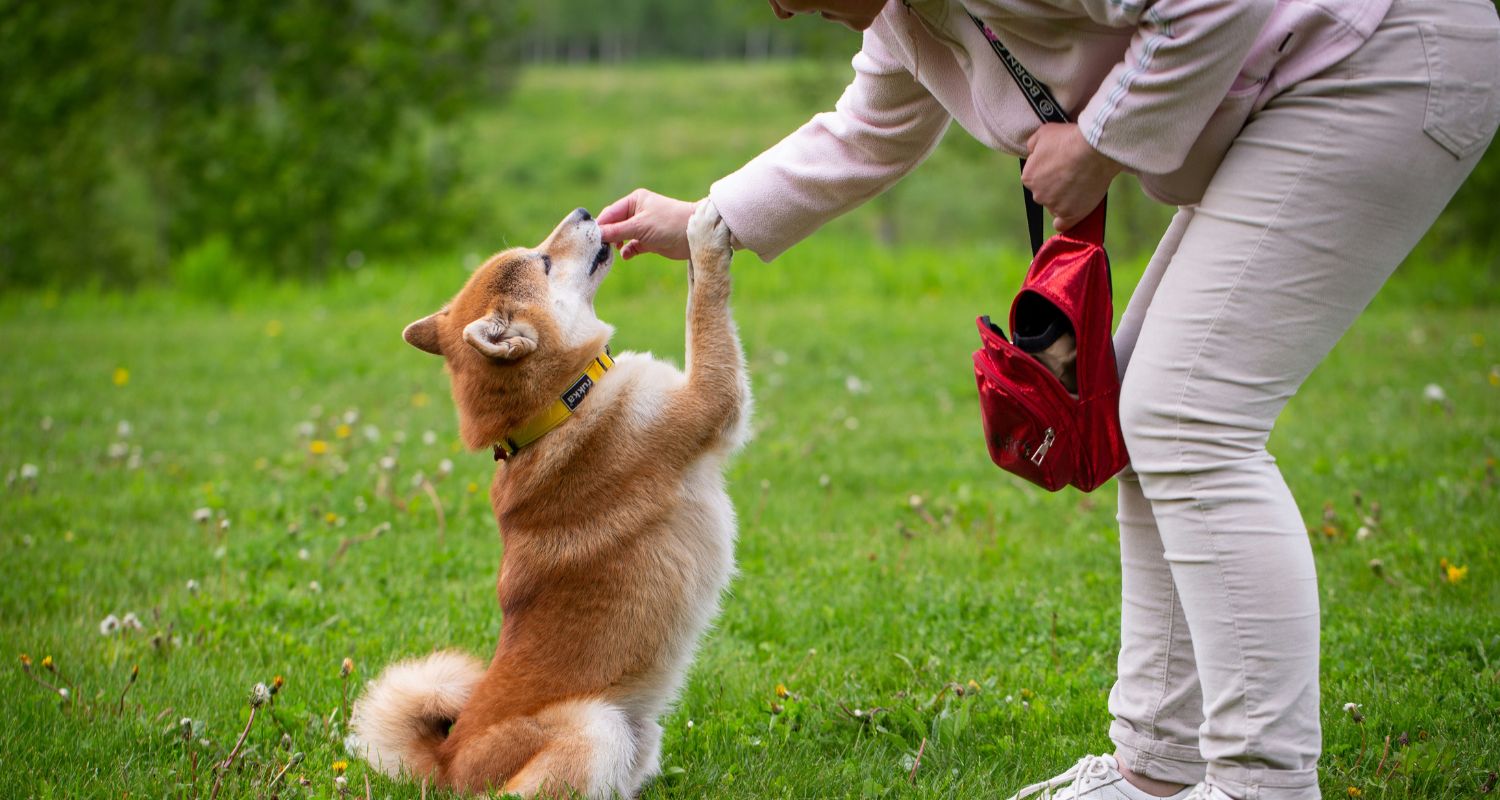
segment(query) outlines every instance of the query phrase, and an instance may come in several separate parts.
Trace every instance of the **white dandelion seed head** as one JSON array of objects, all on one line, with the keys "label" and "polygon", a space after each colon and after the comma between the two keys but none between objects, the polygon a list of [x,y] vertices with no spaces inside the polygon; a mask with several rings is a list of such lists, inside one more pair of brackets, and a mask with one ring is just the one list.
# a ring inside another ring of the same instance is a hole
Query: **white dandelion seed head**
[{"label": "white dandelion seed head", "polygon": [[820,487],[826,488],[831,485],[831,476],[826,473],[820,475],[818,482]]},{"label": "white dandelion seed head", "polygon": [[428,430],[422,434],[422,441],[424,445],[430,446],[436,443],[437,439],[436,431]]},{"label": "white dandelion seed head", "polygon": [[1356,711],[1360,708],[1360,705],[1352,702],[1344,704],[1343,710],[1348,713],[1352,713]]},{"label": "white dandelion seed head", "polygon": [[99,633],[106,636],[116,633],[120,628],[120,619],[113,614],[108,614],[99,624]]},{"label": "white dandelion seed head", "polygon": [[380,469],[388,472],[395,470],[397,463],[396,457],[391,456],[383,456],[378,463]]},{"label": "white dandelion seed head", "polygon": [[314,580],[309,582],[308,586],[308,590],[313,593],[320,593],[322,588],[319,581]]},{"label": "white dandelion seed head", "polygon": [[51,416],[44,416],[40,422],[41,429],[45,432],[49,432],[53,429],[54,421]]},{"label": "white dandelion seed head", "polygon": [[252,708],[258,708],[268,702],[271,696],[269,688],[266,684],[257,682],[252,688],[249,695],[249,702]]},{"label": "white dandelion seed head", "polygon": [[919,494],[912,494],[909,498],[909,505],[913,508],[917,508],[922,506],[924,501]]},{"label": "white dandelion seed head", "polygon": [[1423,390],[1423,398],[1429,402],[1438,403],[1446,402],[1447,398],[1445,391],[1441,386],[1435,383],[1428,383]]},{"label": "white dandelion seed head", "polygon": [[426,478],[423,472],[419,471],[413,475],[411,479],[411,485],[415,488],[419,488],[426,482]]},{"label": "white dandelion seed head", "polygon": [[70,692],[68,688],[64,687],[62,688],[58,688],[57,691],[61,699],[67,700],[71,697]]},{"label": "white dandelion seed head", "polygon": [[335,776],[334,782],[335,788],[342,792],[347,788],[347,779],[342,775]]},{"label": "white dandelion seed head", "polygon": [[772,353],[772,359],[773,363],[779,366],[783,366],[789,363],[790,357],[785,351],[777,350]]},{"label": "white dandelion seed head", "polygon": [[190,594],[195,595],[200,591],[200,584],[198,580],[194,579],[189,579],[186,583],[186,589]]},{"label": "white dandelion seed head", "polygon": [[363,513],[367,510],[368,506],[367,502],[362,495],[357,495],[354,499],[353,504],[354,508],[357,513]]},{"label": "white dandelion seed head", "polygon": [[143,629],[143,625],[140,619],[132,612],[127,612],[120,621],[120,624],[123,629],[134,630],[139,630]]},{"label": "white dandelion seed head", "polygon": [[440,461],[437,468],[438,475],[444,477],[452,473],[454,466],[452,460],[444,458]]},{"label": "white dandelion seed head", "polygon": [[1372,529],[1368,526],[1360,526],[1356,532],[1356,541],[1367,541],[1373,534]]},{"label": "white dandelion seed head", "polygon": [[693,720],[689,719],[686,723],[686,727],[689,729],[693,728],[695,724]]},{"label": "white dandelion seed head", "polygon": [[184,717],[179,720],[178,727],[182,730],[186,731],[191,730],[194,721],[189,717]]},{"label": "white dandelion seed head", "polygon": [[311,555],[307,548],[300,548],[297,553],[297,558],[302,561],[306,561],[310,560]]},{"label": "white dandelion seed head", "polygon": [[213,513],[211,509],[207,507],[200,507],[193,512],[193,518],[195,522],[202,524],[209,522],[212,519]]},{"label": "white dandelion seed head", "polygon": [[223,560],[227,555],[227,547],[221,545],[213,551],[212,557],[216,560]]},{"label": "white dandelion seed head", "polygon": [[143,463],[142,456],[142,449],[138,446],[133,448],[131,453],[126,463],[127,469],[134,470],[139,470]]},{"label": "white dandelion seed head", "polygon": [[407,439],[407,433],[403,430],[398,430],[393,433],[392,439],[395,443],[400,444],[404,443]]},{"label": "white dandelion seed head", "polygon": [[856,417],[850,416],[843,421],[847,430],[856,430],[859,426],[859,421]]},{"label": "white dandelion seed head", "polygon": [[126,457],[129,452],[129,445],[125,442],[121,441],[111,442],[107,449],[107,456],[115,461]]},{"label": "white dandelion seed head", "polygon": [[865,392],[867,388],[863,381],[858,376],[850,374],[845,377],[845,386],[847,391],[852,394],[861,394]]},{"label": "white dandelion seed head", "polygon": [[19,475],[21,479],[30,481],[38,479],[39,474],[39,467],[31,463],[23,463],[20,468]]},{"label": "white dandelion seed head", "polygon": [[381,434],[379,428],[372,424],[367,424],[362,429],[362,435],[370,442],[378,442]]},{"label": "white dandelion seed head", "polygon": [[302,438],[310,438],[316,433],[316,425],[311,421],[302,421],[296,427],[296,433]]},{"label": "white dandelion seed head", "polygon": [[345,411],[342,417],[343,422],[351,426],[358,422],[360,414],[357,408],[352,408]]},{"label": "white dandelion seed head", "polygon": [[120,420],[117,424],[116,431],[116,435],[121,438],[127,438],[131,436],[134,429],[128,420]]},{"label": "white dandelion seed head", "polygon": [[227,531],[231,526],[231,521],[227,517],[219,520],[219,529],[222,531]]}]

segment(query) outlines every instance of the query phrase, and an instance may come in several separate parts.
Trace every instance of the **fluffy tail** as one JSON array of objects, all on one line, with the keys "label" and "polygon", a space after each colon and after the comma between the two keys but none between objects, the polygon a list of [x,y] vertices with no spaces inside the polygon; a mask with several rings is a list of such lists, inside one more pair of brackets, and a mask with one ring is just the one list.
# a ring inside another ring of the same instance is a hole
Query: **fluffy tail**
[{"label": "fluffy tail", "polygon": [[468,654],[449,650],[394,664],[367,685],[365,692],[356,702],[351,713],[351,732],[345,741],[346,749],[389,776],[395,777],[402,773],[427,775],[437,767],[436,750],[484,673],[484,664]]}]

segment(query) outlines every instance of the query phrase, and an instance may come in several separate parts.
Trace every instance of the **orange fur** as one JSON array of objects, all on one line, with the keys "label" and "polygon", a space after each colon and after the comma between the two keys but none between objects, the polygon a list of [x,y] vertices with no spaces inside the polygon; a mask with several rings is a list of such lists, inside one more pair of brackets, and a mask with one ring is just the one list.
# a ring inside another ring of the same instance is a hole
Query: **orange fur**
[{"label": "orange fur", "polygon": [[[497,594],[504,621],[494,656],[450,720],[441,713],[457,693],[411,687],[413,662],[391,668],[356,704],[351,745],[383,770],[415,772],[464,791],[500,789],[534,795],[630,796],[656,771],[660,716],[673,700],[697,640],[717,610],[719,595],[732,573],[733,515],[718,466],[744,436],[750,394],[729,310],[729,232],[706,201],[690,224],[691,259],[686,374],[639,354],[623,353],[566,423],[498,466],[489,493],[504,541]],[[546,407],[570,385],[605,344],[612,330],[592,315],[592,294],[609,263],[599,261],[598,227],[582,212],[574,212],[535,250],[509,250],[487,261],[443,310],[408,327],[407,341],[445,358],[464,440],[472,448],[488,447]]]}]

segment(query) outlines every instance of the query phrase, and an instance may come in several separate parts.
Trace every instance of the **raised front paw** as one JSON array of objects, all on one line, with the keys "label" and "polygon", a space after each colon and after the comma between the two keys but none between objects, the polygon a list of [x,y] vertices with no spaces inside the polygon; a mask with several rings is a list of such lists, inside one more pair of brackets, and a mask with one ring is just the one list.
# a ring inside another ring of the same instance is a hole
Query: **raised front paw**
[{"label": "raised front paw", "polygon": [[730,241],[731,233],[712,201],[706,198],[699,202],[687,226],[687,235],[691,257],[694,263],[701,268],[712,270],[727,269],[732,256]]}]

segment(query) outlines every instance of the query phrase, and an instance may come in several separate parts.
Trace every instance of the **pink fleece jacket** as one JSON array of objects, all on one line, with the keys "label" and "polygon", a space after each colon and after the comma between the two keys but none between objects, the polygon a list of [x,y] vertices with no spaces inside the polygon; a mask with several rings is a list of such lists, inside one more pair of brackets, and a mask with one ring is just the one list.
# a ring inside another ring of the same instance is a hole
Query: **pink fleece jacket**
[{"label": "pink fleece jacket", "polygon": [[855,77],[831,112],[822,113],[734,173],[715,182],[708,193],[741,245],[769,261],[828,221],[881,193],[920,163],[935,148],[952,119],[987,147],[1018,156],[1040,122],[968,14],[980,17],[1036,78],[1048,85],[1094,147],[1138,175],[1147,192],[1165,203],[1196,203],[1248,116],[1285,88],[1336,63],[1360,46],[1384,19],[1390,0],[892,0],[869,29],[853,62]]}]

